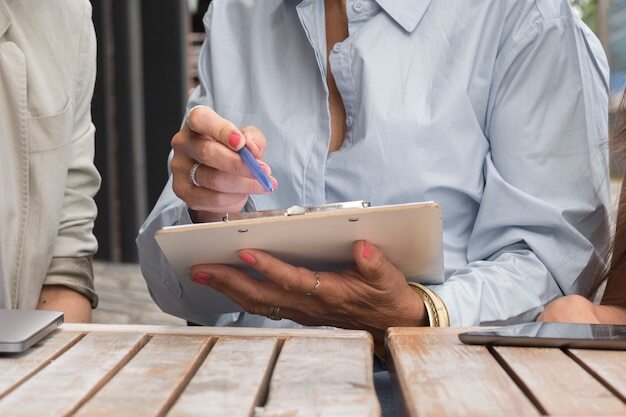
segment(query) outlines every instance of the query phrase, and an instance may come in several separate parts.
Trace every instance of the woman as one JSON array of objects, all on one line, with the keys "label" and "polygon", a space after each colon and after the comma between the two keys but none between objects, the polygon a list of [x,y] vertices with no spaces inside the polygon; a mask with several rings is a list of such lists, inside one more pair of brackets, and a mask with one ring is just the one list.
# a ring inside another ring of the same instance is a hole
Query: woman
[{"label": "woman", "polygon": [[[164,311],[207,325],[270,326],[323,325],[371,331],[380,346],[388,326],[446,325],[464,326],[534,320],[547,301],[565,293],[589,292],[594,270],[604,267],[608,241],[608,161],[599,139],[607,136],[607,65],[599,42],[572,12],[567,0],[450,2],[446,0],[392,1],[267,1],[215,0],[204,18],[207,35],[199,61],[200,86],[190,98],[188,121],[173,139],[172,176],[138,237],[141,266],[154,299]],[[307,270],[253,249],[240,252],[241,259],[270,279],[259,282],[239,270],[222,265],[199,265],[191,271],[193,281],[176,279],[154,240],[154,232],[163,226],[218,219],[226,212],[264,209],[366,199],[374,205],[433,200],[443,205],[446,280],[442,285],[414,288],[376,245],[361,241],[354,243],[354,269],[340,273]],[[204,301],[193,297],[199,284],[226,294],[248,312],[209,317],[203,310]],[[246,145],[271,173],[276,190],[269,194],[253,179],[235,151]]]},{"label": "woman", "polygon": [[91,18],[91,6],[87,0],[36,1],[32,0],[0,0],[0,154],[2,158],[0,175],[0,308],[45,309],[63,311],[67,322],[90,322],[91,308],[96,306],[91,258],[98,246],[92,231],[96,208],[93,198],[99,187],[100,178],[93,164],[94,148],[94,127],[91,121],[91,101],[95,79],[96,40]]},{"label": "woman", "polygon": [[[561,298],[548,305],[540,317],[541,321],[547,321],[581,323],[593,323],[626,324],[626,182],[626,178],[622,184],[622,188],[618,213],[614,248],[611,268],[607,276],[607,286],[601,304],[594,304],[586,298],[578,295],[572,295]],[[615,136],[615,141],[622,150],[626,140],[626,95],[621,110],[618,116],[618,126]]]}]

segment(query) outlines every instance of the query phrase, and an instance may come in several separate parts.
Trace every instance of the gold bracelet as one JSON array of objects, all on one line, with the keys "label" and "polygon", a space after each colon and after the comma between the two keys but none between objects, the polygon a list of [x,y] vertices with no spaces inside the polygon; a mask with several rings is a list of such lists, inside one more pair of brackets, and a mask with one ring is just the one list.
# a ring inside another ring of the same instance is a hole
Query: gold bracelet
[{"label": "gold bracelet", "polygon": [[442,300],[435,292],[420,284],[412,282],[408,282],[409,286],[413,289],[422,300],[425,306],[429,321],[430,327],[450,327],[449,315],[446,307]]}]

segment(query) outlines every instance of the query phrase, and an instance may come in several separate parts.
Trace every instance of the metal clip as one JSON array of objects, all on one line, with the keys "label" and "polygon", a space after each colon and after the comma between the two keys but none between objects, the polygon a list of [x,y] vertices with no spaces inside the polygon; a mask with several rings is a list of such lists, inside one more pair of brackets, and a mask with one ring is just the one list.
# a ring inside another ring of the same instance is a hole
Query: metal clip
[{"label": "metal clip", "polygon": [[251,212],[231,213],[224,215],[223,220],[225,222],[231,221],[266,217],[283,216],[289,216],[304,215],[310,213],[314,213],[345,209],[351,209],[366,208],[371,206],[369,202],[361,201],[352,201],[350,202],[334,203],[315,206],[301,206],[295,205],[285,209],[277,209]]}]

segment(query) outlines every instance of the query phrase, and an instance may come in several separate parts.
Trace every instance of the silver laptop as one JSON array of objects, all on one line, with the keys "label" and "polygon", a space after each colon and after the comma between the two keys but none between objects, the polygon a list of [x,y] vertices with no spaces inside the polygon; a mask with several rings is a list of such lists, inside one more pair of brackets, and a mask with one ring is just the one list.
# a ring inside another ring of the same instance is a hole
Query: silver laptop
[{"label": "silver laptop", "polygon": [[11,353],[23,352],[46,336],[63,323],[63,313],[53,311],[31,310],[10,310],[0,309],[0,352]]}]

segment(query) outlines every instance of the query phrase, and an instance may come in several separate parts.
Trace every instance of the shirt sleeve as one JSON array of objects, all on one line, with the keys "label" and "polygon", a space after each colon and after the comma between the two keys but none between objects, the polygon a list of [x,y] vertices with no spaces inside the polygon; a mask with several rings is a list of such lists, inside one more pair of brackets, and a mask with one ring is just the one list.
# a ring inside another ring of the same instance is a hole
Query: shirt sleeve
[{"label": "shirt sleeve", "polygon": [[94,289],[92,263],[92,255],[97,251],[97,242],[92,230],[97,212],[94,197],[100,186],[100,176],[94,164],[95,130],[91,118],[91,103],[96,75],[96,41],[94,28],[91,19],[91,5],[85,0],[85,5],[77,66],[78,75],[74,98],[74,116],[73,137],[68,150],[69,161],[64,200],[58,232],[54,247],[53,258],[43,285],[63,285],[76,291],[88,298],[95,309],[97,298]]},{"label": "shirt sleeve", "polygon": [[535,12],[525,31],[503,35],[492,81],[486,128],[490,150],[484,162],[484,193],[468,247],[468,266],[452,272],[443,284],[432,286],[448,307],[452,325],[465,326],[534,320],[549,300],[564,294],[590,292],[605,266],[609,237],[608,209],[609,205],[608,141],[608,66],[600,44],[586,26],[567,9],[551,10],[558,2],[537,1]]}]

